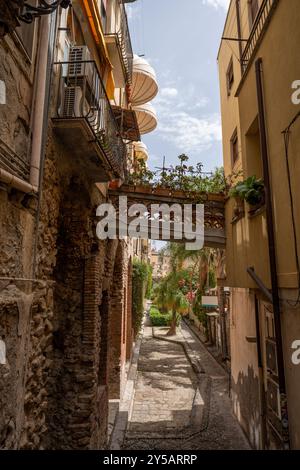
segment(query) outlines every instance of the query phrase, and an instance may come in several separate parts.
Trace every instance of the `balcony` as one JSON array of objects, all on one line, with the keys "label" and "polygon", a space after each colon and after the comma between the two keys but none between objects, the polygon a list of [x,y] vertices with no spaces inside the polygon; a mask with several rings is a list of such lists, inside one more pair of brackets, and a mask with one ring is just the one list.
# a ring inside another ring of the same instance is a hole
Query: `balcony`
[{"label": "balcony", "polygon": [[119,127],[122,138],[127,141],[140,141],[140,133],[136,115],[135,111],[129,109],[125,109],[119,106],[111,106],[117,123]]},{"label": "balcony", "polygon": [[53,119],[55,130],[65,145],[70,149],[74,163],[78,163],[91,182],[103,182],[118,178],[123,178],[126,170],[126,147],[123,141],[111,107],[102,81],[94,61],[90,60],[74,60],[72,61],[54,63],[58,69],[59,81],[59,88],[56,115]]},{"label": "balcony", "polygon": [[253,58],[257,50],[269,23],[279,1],[280,0],[263,0],[262,4],[257,15],[244,50],[242,54],[241,61],[244,74],[245,73]]},{"label": "balcony", "polygon": [[122,0],[116,0],[116,8],[109,24],[106,25],[105,38],[111,61],[114,68],[114,76],[117,88],[123,88],[123,77],[125,77],[126,84],[131,85],[132,81],[133,57],[133,53],[126,10]]}]

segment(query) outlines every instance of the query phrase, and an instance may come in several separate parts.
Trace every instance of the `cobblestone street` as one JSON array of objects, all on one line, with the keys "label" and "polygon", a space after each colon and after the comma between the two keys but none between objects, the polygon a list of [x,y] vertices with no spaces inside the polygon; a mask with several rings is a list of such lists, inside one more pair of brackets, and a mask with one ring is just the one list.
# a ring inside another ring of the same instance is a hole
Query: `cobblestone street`
[{"label": "cobblestone street", "polygon": [[138,365],[134,399],[123,448],[128,449],[171,449],[175,450],[188,449],[249,449],[249,446],[235,418],[232,414],[228,392],[228,376],[222,368],[209,354],[199,340],[195,338],[186,325],[182,324],[182,329],[178,329],[177,336],[170,339],[166,336],[167,328],[153,328],[147,325],[145,327]]}]

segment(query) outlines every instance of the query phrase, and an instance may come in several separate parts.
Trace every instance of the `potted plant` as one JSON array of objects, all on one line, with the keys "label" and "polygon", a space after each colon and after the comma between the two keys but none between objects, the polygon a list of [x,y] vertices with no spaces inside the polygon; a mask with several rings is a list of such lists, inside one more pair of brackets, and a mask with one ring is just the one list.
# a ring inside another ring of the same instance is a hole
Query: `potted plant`
[{"label": "potted plant", "polygon": [[246,180],[239,182],[230,190],[229,195],[238,199],[245,200],[251,207],[250,213],[253,213],[264,204],[265,199],[264,188],[264,183],[262,179],[258,179],[255,175],[247,178]]}]

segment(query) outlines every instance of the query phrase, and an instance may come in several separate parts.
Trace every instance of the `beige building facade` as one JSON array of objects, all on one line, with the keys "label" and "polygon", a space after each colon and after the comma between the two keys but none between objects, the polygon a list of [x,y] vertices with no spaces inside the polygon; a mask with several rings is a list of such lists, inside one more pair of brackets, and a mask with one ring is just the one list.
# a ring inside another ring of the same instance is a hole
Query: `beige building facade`
[{"label": "beige building facade", "polygon": [[231,0],[218,56],[221,102],[224,168],[227,177],[235,173],[237,179],[245,179],[253,175],[264,180],[265,199],[259,207],[254,208],[244,203],[237,213],[235,199],[229,197],[226,205],[227,267],[226,283],[231,289],[231,350],[232,398],[234,411],[247,434],[254,448],[300,448],[300,366],[292,361],[295,343],[300,339],[299,269],[300,229],[300,197],[298,184],[300,168],[298,157],[300,145],[299,101],[292,98],[296,87],[295,81],[300,78],[300,61],[298,47],[300,36],[300,9],[298,0]]}]

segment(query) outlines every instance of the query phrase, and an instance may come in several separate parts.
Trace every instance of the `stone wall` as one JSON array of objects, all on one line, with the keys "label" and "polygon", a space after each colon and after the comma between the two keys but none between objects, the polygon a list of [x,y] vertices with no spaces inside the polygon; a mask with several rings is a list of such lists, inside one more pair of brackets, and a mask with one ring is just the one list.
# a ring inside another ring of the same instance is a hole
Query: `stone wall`
[{"label": "stone wall", "polygon": [[[1,366],[5,372],[0,379],[2,412],[0,416],[1,448],[61,448],[65,449],[102,448],[106,445],[108,394],[119,398],[126,357],[127,330],[126,315],[128,311],[127,247],[125,242],[112,241],[100,242],[95,235],[97,205],[104,200],[99,191],[80,176],[80,169],[73,166],[72,155],[67,152],[54,134],[49,133],[38,226],[36,282],[6,282],[6,289],[0,293],[0,320],[1,334],[7,346],[7,364]],[[0,265],[2,275],[22,278],[31,274],[33,266],[27,266],[28,257],[32,261],[36,239],[34,232],[37,214],[9,200],[9,191],[1,194],[0,211],[3,215],[1,222],[3,227],[1,248],[3,255]],[[29,299],[32,304],[27,310],[21,305]]]},{"label": "stone wall", "polygon": [[[29,178],[30,149],[31,145],[30,122],[31,124],[31,110],[34,92],[33,81],[35,65],[35,48],[31,62],[21,46],[17,35],[13,36],[6,35],[4,39],[0,40],[0,80],[3,82],[5,91],[4,96],[4,100],[5,104],[0,105],[0,161],[5,161],[5,169],[14,173],[21,177]],[[15,155],[18,163],[17,165],[9,159],[11,155]],[[24,174],[24,167],[26,170]]]},{"label": "stone wall", "polygon": [[[46,150],[43,160],[43,177],[39,196],[28,196],[4,184],[0,184],[0,338],[6,346],[6,364],[0,364],[0,448],[7,449],[17,448],[34,449],[54,448],[71,449],[102,448],[106,446],[107,432],[108,398],[112,396],[119,398],[124,380],[125,364],[131,353],[131,291],[128,273],[127,244],[116,240],[100,241],[96,238],[96,207],[106,199],[84,175],[84,154],[81,161],[74,161],[72,150],[68,150],[53,130],[51,118],[54,114],[56,86],[52,90]],[[34,91],[35,53],[31,64],[15,40],[8,36],[0,44],[0,80],[5,81],[7,103],[0,107],[0,154],[3,145],[7,145],[14,156],[29,164],[31,141],[30,129],[31,119],[31,107]]]}]

